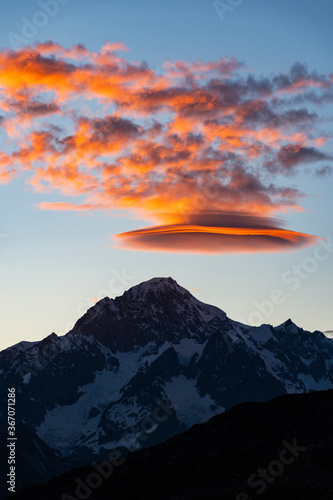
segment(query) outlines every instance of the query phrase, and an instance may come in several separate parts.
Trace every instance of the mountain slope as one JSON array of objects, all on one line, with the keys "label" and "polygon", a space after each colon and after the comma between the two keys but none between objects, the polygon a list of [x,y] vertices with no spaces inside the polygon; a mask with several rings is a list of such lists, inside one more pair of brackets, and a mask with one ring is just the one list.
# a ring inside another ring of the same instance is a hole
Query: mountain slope
[{"label": "mountain slope", "polygon": [[[42,483],[58,475],[70,470],[70,466],[58,452],[52,449],[38,437],[36,433],[27,425],[20,423],[16,425],[17,436],[19,436],[15,452],[16,456],[15,460],[16,476],[16,491],[27,485]],[[6,445],[11,441],[7,440],[8,435],[6,427],[2,426],[0,430],[0,442],[2,443],[0,455],[0,469],[3,475],[3,479],[0,484],[0,499],[8,495],[8,487],[6,474],[8,470],[8,449]]]},{"label": "mountain slope", "polygon": [[320,332],[307,332],[293,324],[290,320],[275,328],[269,325],[252,327],[233,321],[220,309],[200,302],[171,278],[155,278],[132,288],[116,299],[105,298],[88,310],[67,335],[60,337],[53,333],[42,341],[33,343],[23,342],[0,353],[1,393],[6,395],[7,387],[17,387],[17,419],[30,425],[47,445],[59,451],[74,467],[105,458],[111,449],[134,450],[161,442],[243,401],[263,401],[279,395],[333,388],[333,342]]},{"label": "mountain slope", "polygon": [[[105,465],[81,468],[59,477],[47,484],[25,490],[11,497],[15,500],[70,500],[74,498],[89,498],[93,500],[108,500],[112,498],[119,500],[232,500],[247,500],[259,497],[270,500],[328,500],[333,498],[333,436],[331,431],[333,422],[333,390],[296,395],[285,395],[263,403],[244,403],[212,418],[208,423],[197,425],[162,444],[130,454],[124,459],[115,461],[113,471]],[[95,474],[94,481],[90,478]]]}]

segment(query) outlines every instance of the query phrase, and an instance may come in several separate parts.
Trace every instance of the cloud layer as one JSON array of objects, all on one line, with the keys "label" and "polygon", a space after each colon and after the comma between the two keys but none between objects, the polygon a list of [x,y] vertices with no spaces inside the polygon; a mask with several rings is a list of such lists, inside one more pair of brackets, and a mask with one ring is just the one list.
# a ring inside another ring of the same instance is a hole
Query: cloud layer
[{"label": "cloud layer", "polygon": [[165,61],[162,72],[153,71],[145,62],[129,62],[118,53],[128,49],[121,43],[105,44],[97,54],[80,45],[67,49],[51,41],[16,51],[0,50],[0,129],[6,134],[0,154],[0,183],[7,183],[21,175],[32,189],[48,194],[56,191],[57,201],[46,200],[39,205],[41,210],[106,211],[125,211],[159,225],[119,235],[118,242],[122,247],[174,251],[212,252],[285,250],[316,242],[316,238],[277,227],[267,216],[290,210],[302,210],[301,203],[304,194],[290,184],[290,177],[304,173],[320,176],[330,174],[332,159],[325,149],[331,137],[326,128],[327,119],[319,115],[320,106],[331,104],[333,93],[333,75],[319,75],[296,62],[288,72],[261,77],[246,73],[242,63],[231,57],[209,62]]},{"label": "cloud layer", "polygon": [[[195,253],[230,253],[241,252],[245,253],[274,251],[283,252],[291,249],[316,243],[318,238],[305,234],[274,227],[273,222],[268,225],[264,224],[267,219],[260,217],[255,217],[237,216],[244,224],[237,224],[232,215],[222,214],[220,222],[218,217],[214,217],[214,225],[209,225],[207,220],[204,222],[200,213],[201,222],[197,224],[193,221],[181,224],[174,224],[144,228],[116,235],[119,240],[119,248],[142,250]],[[224,218],[229,219],[226,226],[221,225]]]}]

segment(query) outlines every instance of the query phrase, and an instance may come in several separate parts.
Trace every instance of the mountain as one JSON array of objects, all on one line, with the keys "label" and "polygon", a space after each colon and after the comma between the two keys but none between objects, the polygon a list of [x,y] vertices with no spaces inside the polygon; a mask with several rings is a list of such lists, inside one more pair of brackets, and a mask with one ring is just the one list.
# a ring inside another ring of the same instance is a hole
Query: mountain
[{"label": "mountain", "polygon": [[[155,278],[134,287],[115,299],[104,298],[87,311],[67,335],[60,337],[53,333],[40,342],[22,342],[5,350],[0,353],[1,394],[6,395],[8,387],[16,387],[16,420],[29,426],[47,446],[61,454],[65,463],[76,467],[107,458],[111,449],[118,448],[123,454],[159,443],[240,403],[247,401],[262,401],[285,394],[333,388],[333,342],[318,331],[311,333],[298,327],[290,320],[277,327],[266,325],[252,327],[233,321],[220,309],[200,302],[171,278]],[[0,417],[6,415],[6,400]]]},{"label": "mountain", "polygon": [[313,392],[309,394],[286,395],[261,403],[244,403],[210,419],[207,423],[196,425],[189,430],[161,444],[129,454],[125,459],[116,461],[112,469],[110,464],[99,464],[74,470],[38,487],[31,487],[7,498],[15,500],[68,500],[88,498],[92,500],[206,500],[247,500],[259,497],[264,500],[329,500],[333,498],[333,436],[332,431],[333,417],[333,390]]},{"label": "mountain", "polygon": [[[41,440],[31,427],[25,424],[16,423],[16,432],[19,439],[16,449],[15,465],[18,472],[16,475],[16,491],[28,484],[36,484],[44,482],[71,469],[71,464],[67,463],[60,453],[52,449]],[[8,471],[8,449],[6,445],[1,447],[0,456],[1,470],[4,478],[6,476],[5,471]],[[8,495],[8,486],[7,481],[0,482],[0,499]],[[0,437],[1,443],[8,443],[7,436],[8,438],[7,427],[2,426],[0,430]]]}]

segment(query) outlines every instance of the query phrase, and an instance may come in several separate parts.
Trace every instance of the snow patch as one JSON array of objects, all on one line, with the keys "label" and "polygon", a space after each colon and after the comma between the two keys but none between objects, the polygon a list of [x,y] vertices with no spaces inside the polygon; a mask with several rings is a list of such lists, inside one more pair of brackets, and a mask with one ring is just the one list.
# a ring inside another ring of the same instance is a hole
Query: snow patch
[{"label": "snow patch", "polygon": [[22,377],[23,381],[24,384],[28,384],[30,382],[32,374],[30,373],[32,372],[29,372],[27,373]]},{"label": "snow patch", "polygon": [[[82,434],[88,435],[95,432],[100,419],[100,415],[89,419],[89,414],[92,407],[97,407],[101,412],[112,402],[118,401],[121,396],[120,391],[131,379],[137,372],[139,367],[143,365],[143,361],[139,361],[140,357],[144,350],[143,348],[135,353],[126,353],[118,352],[115,356],[119,362],[119,368],[116,373],[107,369],[97,372],[93,382],[78,388],[78,393],[83,393],[80,397],[74,404],[62,406],[58,405],[54,408],[46,413],[42,422],[36,431],[40,438],[44,440],[50,447],[57,449],[66,457],[71,451],[71,448],[77,444]],[[105,356],[110,356],[110,352],[105,347],[103,348]],[[131,407],[127,409],[129,413],[136,411]],[[134,418],[133,423],[138,420]]]},{"label": "snow patch", "polygon": [[201,397],[195,385],[195,379],[187,379],[183,374],[177,377],[173,377],[171,381],[164,384],[164,389],[171,402],[174,406],[178,419],[181,423],[185,425],[188,430],[192,425],[205,422],[215,415],[223,412],[225,408],[217,406],[213,399],[208,395]]},{"label": "snow patch", "polygon": [[319,380],[318,382],[314,380],[314,378],[310,375],[305,374],[301,373],[300,375],[299,373],[299,378],[303,383],[307,391],[332,389],[332,382],[326,379]]}]

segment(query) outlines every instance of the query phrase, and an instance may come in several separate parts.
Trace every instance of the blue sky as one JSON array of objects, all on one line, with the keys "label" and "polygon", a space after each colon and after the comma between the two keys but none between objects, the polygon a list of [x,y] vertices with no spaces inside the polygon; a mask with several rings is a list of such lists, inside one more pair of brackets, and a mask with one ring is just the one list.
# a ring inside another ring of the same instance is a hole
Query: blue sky
[{"label": "blue sky", "polygon": [[[39,340],[54,331],[58,334],[66,333],[75,320],[97,299],[107,294],[113,296],[138,283],[155,276],[171,276],[201,300],[221,307],[232,318],[253,324],[261,322],[278,324],[290,317],[299,325],[307,329],[332,330],[333,316],[331,305],[333,257],[329,246],[316,253],[319,243],[288,252],[203,254],[124,250],[112,246],[111,235],[131,231],[150,224],[141,213],[132,218],[128,212],[106,210],[87,212],[39,210],[38,203],[65,200],[56,192],[37,192],[19,176],[0,186],[0,222],[1,292],[0,313],[1,349],[23,340]],[[305,63],[309,69],[324,75],[332,73],[331,57],[333,4],[329,1],[266,2],[262,0],[243,0],[221,20],[211,1],[188,0],[163,2],[145,0],[141,2],[129,1],[71,0],[65,5],[59,5],[59,11],[28,41],[32,43],[50,40],[68,48],[81,42],[90,52],[98,52],[106,41],[124,43],[130,50],[121,56],[130,61],[145,60],[154,72],[160,73],[163,61],[211,61],[231,56],[244,63],[246,70],[256,75],[269,75],[287,72],[295,62]],[[301,212],[289,211],[278,215],[286,229],[326,238],[332,235],[332,176],[312,176],[310,163],[299,174],[275,182],[300,189],[308,195],[299,203],[305,210]],[[26,17],[31,23],[42,6],[37,2],[3,0],[0,24],[0,48],[4,49],[12,39],[11,33],[21,36]],[[332,110],[327,106],[316,111],[325,118],[319,129],[329,135],[332,131]],[[0,131],[1,151],[11,151],[11,139]],[[298,271],[304,276],[290,283],[290,277],[296,275],[294,266],[300,266]],[[279,304],[273,304],[271,298],[277,288],[280,292]],[[323,147],[326,154],[332,154],[330,138]]]}]

